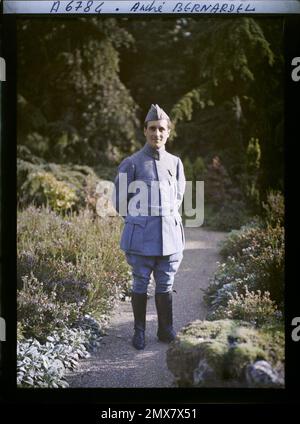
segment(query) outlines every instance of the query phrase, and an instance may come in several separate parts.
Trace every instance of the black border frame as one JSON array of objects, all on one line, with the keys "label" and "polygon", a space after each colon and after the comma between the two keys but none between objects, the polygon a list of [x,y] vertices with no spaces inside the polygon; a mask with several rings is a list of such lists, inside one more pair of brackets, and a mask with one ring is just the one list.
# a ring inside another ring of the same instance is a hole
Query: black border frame
[{"label": "black border frame", "polygon": [[[1,342],[1,363],[0,374],[2,386],[0,400],[8,405],[27,404],[54,405],[58,406],[76,404],[75,411],[77,416],[82,407],[94,417],[94,407],[111,405],[116,409],[129,409],[132,404],[138,407],[158,405],[164,408],[168,405],[185,408],[195,406],[201,410],[201,414],[211,414],[210,405],[214,404],[232,416],[230,404],[249,405],[253,404],[268,405],[269,417],[274,413],[278,414],[278,406],[297,403],[300,390],[300,342],[294,342],[291,338],[292,327],[291,323],[293,318],[300,315],[300,304],[296,302],[300,297],[299,285],[297,275],[297,251],[291,247],[297,243],[297,224],[296,193],[292,189],[292,180],[296,180],[299,157],[295,150],[300,140],[298,122],[299,118],[300,82],[292,82],[291,73],[292,69],[291,62],[293,57],[300,57],[300,15],[285,15],[285,133],[285,158],[286,238],[286,389],[209,388],[193,389],[174,388],[166,389],[147,388],[125,389],[112,388],[82,389],[78,388],[62,389],[21,389],[16,387],[16,174],[16,91],[17,69],[16,54],[17,50],[16,35],[16,19],[48,16],[50,15],[2,15],[1,26],[3,43],[1,55],[6,60],[6,82],[1,82],[2,96],[2,105],[1,193],[1,227],[2,231],[1,248],[2,281],[1,288],[1,315],[6,321],[6,342]],[[124,18],[133,15],[119,15]],[[269,17],[275,15],[256,15]],[[71,16],[81,17],[77,13]],[[175,15],[163,15],[167,18]],[[55,15],[56,19],[63,15]],[[104,15],[109,17],[117,15]],[[47,409],[47,414],[51,412]]]}]

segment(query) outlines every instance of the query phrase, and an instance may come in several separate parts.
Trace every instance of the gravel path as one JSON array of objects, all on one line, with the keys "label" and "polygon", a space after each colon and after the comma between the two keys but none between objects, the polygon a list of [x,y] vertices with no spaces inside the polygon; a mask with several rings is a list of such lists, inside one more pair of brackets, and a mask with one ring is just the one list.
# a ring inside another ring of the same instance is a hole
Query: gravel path
[{"label": "gravel path", "polygon": [[[166,364],[165,355],[168,345],[157,341],[156,333],[157,327],[157,318],[154,297],[154,285],[150,284],[149,292],[150,298],[147,304],[146,345],[145,350],[137,351],[132,347],[131,342],[133,331],[133,317],[130,301],[120,302],[116,307],[105,337],[98,351],[89,358],[80,362],[80,367],[66,377],[71,387],[103,387],[110,388],[157,387],[173,387],[173,378]],[[207,287],[216,267],[216,263],[219,259],[218,250],[218,243],[225,238],[226,233],[222,232],[209,231],[201,228],[185,228],[186,244],[183,261],[175,278],[173,298],[174,327],[176,331],[192,321],[198,319],[205,319],[206,313],[206,307],[202,300],[203,293],[200,289]]]}]

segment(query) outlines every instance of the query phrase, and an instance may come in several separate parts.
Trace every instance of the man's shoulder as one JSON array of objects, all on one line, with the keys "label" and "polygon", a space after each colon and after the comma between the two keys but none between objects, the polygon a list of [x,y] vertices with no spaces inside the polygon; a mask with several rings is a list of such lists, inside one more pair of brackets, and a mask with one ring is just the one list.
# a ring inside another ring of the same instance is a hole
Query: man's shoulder
[{"label": "man's shoulder", "polygon": [[144,150],[143,147],[133,153],[129,156],[128,156],[123,160],[127,159],[130,160],[134,160],[137,157],[143,154],[144,154]]},{"label": "man's shoulder", "polygon": [[129,156],[125,157],[121,162],[118,167],[119,171],[122,170],[130,168],[134,166],[134,161],[132,159],[133,154]]},{"label": "man's shoulder", "polygon": [[141,149],[136,152],[124,158],[121,162],[119,166],[119,168],[123,168],[134,167],[138,163],[140,159],[142,154],[143,154],[142,149]]},{"label": "man's shoulder", "polygon": [[140,149],[124,159],[125,160],[129,163],[133,164],[134,165],[140,163],[141,160],[143,160],[143,158],[147,158],[147,156],[143,150],[144,149]]},{"label": "man's shoulder", "polygon": [[179,156],[172,154],[166,151],[165,154],[166,152],[166,158],[169,160],[171,160],[175,162],[176,163],[178,163],[180,160]]}]

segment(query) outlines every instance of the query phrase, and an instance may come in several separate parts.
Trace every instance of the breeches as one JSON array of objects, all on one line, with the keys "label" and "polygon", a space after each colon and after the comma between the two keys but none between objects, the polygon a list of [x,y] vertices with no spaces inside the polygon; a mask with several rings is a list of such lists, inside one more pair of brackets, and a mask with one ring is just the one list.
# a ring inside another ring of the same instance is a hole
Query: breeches
[{"label": "breeches", "polygon": [[136,293],[147,293],[147,288],[150,281],[151,273],[153,272],[154,279],[156,284],[155,293],[166,293],[172,290],[175,275],[179,267],[183,257],[182,251],[174,254],[165,256],[145,256],[126,253],[127,262],[132,268],[133,278],[132,287],[132,291]]}]

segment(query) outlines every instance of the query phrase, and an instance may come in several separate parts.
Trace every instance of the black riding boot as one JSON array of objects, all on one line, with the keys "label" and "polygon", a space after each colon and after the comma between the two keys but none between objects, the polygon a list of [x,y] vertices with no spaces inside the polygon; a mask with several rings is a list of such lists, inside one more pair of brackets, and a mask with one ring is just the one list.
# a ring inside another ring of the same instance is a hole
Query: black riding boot
[{"label": "black riding boot", "polygon": [[132,343],[135,348],[139,350],[144,349],[145,345],[145,335],[146,313],[147,297],[147,293],[143,294],[132,292],[132,298],[131,300],[134,317],[134,330],[135,330],[133,338]]},{"label": "black riding boot", "polygon": [[170,291],[166,293],[159,293],[155,294],[155,300],[158,318],[158,328],[157,335],[159,340],[165,342],[169,343],[176,338],[176,334],[173,328],[172,304],[172,292]]}]

